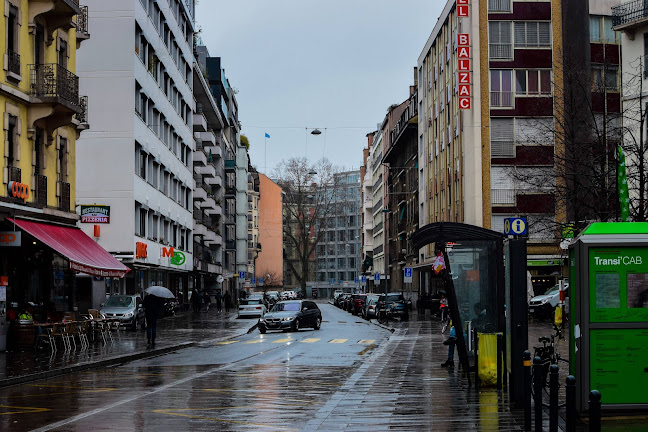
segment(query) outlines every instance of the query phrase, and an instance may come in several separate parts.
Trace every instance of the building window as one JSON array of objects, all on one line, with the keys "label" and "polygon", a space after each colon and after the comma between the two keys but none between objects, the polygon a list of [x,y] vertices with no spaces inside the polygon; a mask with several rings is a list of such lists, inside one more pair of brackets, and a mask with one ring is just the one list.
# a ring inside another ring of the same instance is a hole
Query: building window
[{"label": "building window", "polygon": [[511,0],[488,0],[488,12],[510,12],[511,10]]},{"label": "building window", "polygon": [[490,88],[491,104],[492,107],[513,107],[513,103],[514,99],[512,91],[512,70],[490,70],[490,80],[491,90]]},{"label": "building window", "polygon": [[58,65],[66,69],[67,69],[68,65],[68,46],[67,41],[63,40],[64,39],[59,39],[58,56]]},{"label": "building window", "polygon": [[61,182],[67,183],[68,177],[68,144],[66,138],[61,137],[59,140],[58,158],[59,178]]},{"label": "building window", "polygon": [[592,91],[597,91],[601,92],[605,90],[610,90],[617,91],[619,86],[618,83],[618,65],[600,65],[592,64]]},{"label": "building window", "polygon": [[492,21],[488,23],[489,25],[489,55],[491,60],[497,59],[508,60],[512,59],[512,46],[511,25],[511,21]]},{"label": "building window", "polygon": [[618,43],[617,33],[612,28],[612,18],[607,16],[590,16],[590,41],[598,43],[610,43],[614,44]]},{"label": "building window", "polygon": [[528,96],[551,95],[551,70],[515,70],[516,80],[516,96]]},{"label": "building window", "polygon": [[9,4],[9,10],[7,18],[7,70],[12,73],[17,75],[21,75],[21,70],[19,42],[19,24],[19,15],[17,7],[7,2],[6,4]]},{"label": "building window", "polygon": [[16,155],[17,151],[16,147],[17,141],[16,133],[17,117],[10,115],[8,117],[7,142],[7,166],[13,167],[16,161]]},{"label": "building window", "polygon": [[549,22],[515,22],[514,33],[515,48],[551,48],[551,26]]},{"label": "building window", "polygon": [[514,129],[513,126],[513,118],[492,118],[490,123],[491,139],[491,156],[495,158],[498,157],[502,157],[506,158],[515,157]]}]

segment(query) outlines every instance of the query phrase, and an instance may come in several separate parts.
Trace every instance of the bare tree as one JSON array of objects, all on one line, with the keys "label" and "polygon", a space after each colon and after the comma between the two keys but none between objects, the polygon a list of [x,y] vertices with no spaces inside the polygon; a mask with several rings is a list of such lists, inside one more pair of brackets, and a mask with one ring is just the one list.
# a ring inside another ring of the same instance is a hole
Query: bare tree
[{"label": "bare tree", "polygon": [[284,264],[287,272],[294,276],[305,295],[306,291],[306,283],[310,278],[314,280],[314,256],[316,246],[323,238],[326,227],[324,221],[328,218],[337,213],[335,196],[338,190],[339,178],[335,175],[341,170],[333,165],[325,158],[313,165],[309,164],[306,158],[291,158],[280,163],[275,172],[276,182],[284,190],[283,213],[284,221],[283,225],[284,243]]},{"label": "bare tree", "polygon": [[257,271],[257,278],[263,278],[263,284],[264,292],[267,288],[274,287],[278,287],[282,286],[283,279],[283,275],[276,272],[267,268],[263,268]]}]

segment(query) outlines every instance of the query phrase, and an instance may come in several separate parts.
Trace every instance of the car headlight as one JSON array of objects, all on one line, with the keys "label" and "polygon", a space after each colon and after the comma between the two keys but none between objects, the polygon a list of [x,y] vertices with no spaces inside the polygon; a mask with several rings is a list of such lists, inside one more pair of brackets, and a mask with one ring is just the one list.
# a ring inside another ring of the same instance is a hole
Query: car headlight
[{"label": "car headlight", "polygon": [[294,317],[287,317],[283,318],[283,321],[290,321],[294,320]]},{"label": "car headlight", "polygon": [[125,313],[124,316],[125,318],[129,318],[134,316],[134,313],[132,312],[127,312],[129,313]]},{"label": "car headlight", "polygon": [[265,321],[265,319],[263,318],[259,318],[259,322],[261,323],[264,323]]}]

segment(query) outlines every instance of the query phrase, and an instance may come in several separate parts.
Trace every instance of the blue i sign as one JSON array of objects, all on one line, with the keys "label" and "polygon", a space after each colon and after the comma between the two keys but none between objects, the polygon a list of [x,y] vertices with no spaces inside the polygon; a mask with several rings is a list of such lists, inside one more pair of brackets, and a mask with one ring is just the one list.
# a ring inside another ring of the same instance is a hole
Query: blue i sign
[{"label": "blue i sign", "polygon": [[527,235],[528,231],[527,230],[527,219],[523,217],[519,218],[508,218],[504,219],[504,235]]}]

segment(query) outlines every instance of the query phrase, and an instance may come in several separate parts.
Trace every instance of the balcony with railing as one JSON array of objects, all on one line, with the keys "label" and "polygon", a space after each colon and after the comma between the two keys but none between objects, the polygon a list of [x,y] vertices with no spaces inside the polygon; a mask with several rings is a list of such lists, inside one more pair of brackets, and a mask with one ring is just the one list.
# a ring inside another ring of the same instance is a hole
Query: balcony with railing
[{"label": "balcony with railing", "polygon": [[81,113],[79,94],[79,78],[74,74],[59,64],[53,63],[47,64],[34,64],[30,65],[30,94],[42,102],[47,104],[62,105],[75,114]]},{"label": "balcony with railing", "polygon": [[74,17],[83,14],[78,0],[31,0],[29,10],[29,21],[30,25],[38,21],[47,29],[51,37],[56,29],[62,28],[66,30],[72,28],[76,25],[73,21]]},{"label": "balcony with railing", "polygon": [[514,108],[514,101],[515,97],[513,92],[509,91],[491,91],[490,96],[491,108],[495,107],[502,108]]},{"label": "balcony with railing", "polygon": [[21,75],[21,63],[20,54],[8,48],[7,53],[7,58],[8,64],[7,71],[15,76],[9,76],[16,79],[20,79]]},{"label": "balcony with railing", "polygon": [[638,26],[648,21],[648,1],[642,0],[634,0],[629,2],[628,2],[612,7],[612,23],[614,30],[618,30],[631,31]]},{"label": "balcony with railing", "polygon": [[77,130],[84,130],[89,129],[88,118],[88,96],[80,96],[79,99],[80,114],[79,112],[75,117],[78,123]]},{"label": "balcony with railing", "polygon": [[408,105],[403,112],[395,126],[391,131],[391,139],[392,145],[395,145],[408,127],[415,129],[418,127],[416,119],[418,116],[418,93],[414,92],[410,97]]},{"label": "balcony with railing", "polygon": [[489,56],[490,60],[512,60],[513,58],[512,53],[513,55],[513,47],[511,43],[489,43]]},{"label": "balcony with railing", "polygon": [[58,182],[60,194],[59,192],[59,202],[58,209],[65,212],[70,212],[71,188],[70,183],[64,182]]},{"label": "balcony with railing", "polygon": [[89,21],[88,6],[80,6],[81,13],[77,15],[76,22],[76,37],[78,42],[86,40],[90,38],[89,29]]},{"label": "balcony with railing", "polygon": [[515,205],[516,201],[516,194],[514,189],[491,189],[491,205]]}]

